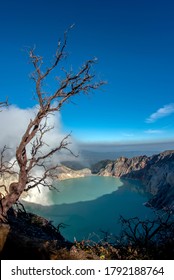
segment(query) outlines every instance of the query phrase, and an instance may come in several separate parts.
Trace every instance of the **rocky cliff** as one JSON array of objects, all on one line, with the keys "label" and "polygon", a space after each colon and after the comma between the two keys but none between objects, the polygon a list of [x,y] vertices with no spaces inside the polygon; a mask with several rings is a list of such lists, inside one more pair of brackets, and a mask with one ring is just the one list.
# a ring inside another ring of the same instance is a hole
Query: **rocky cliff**
[{"label": "rocky cliff", "polygon": [[107,176],[122,177],[126,175],[130,178],[137,178],[138,175],[140,180],[141,178],[141,174],[135,175],[133,174],[136,173],[136,172],[141,170],[146,166],[148,159],[148,157],[146,156],[138,156],[140,157],[129,158],[121,157],[117,159],[114,161],[110,161],[105,167],[101,168],[98,174],[102,176]]},{"label": "rocky cliff", "polygon": [[67,179],[78,178],[88,176],[92,175],[91,174],[91,170],[87,168],[82,169],[78,170],[74,170],[70,168],[63,165],[61,165],[61,166],[57,168],[57,175],[58,173],[57,177],[59,180],[63,180]]},{"label": "rocky cliff", "polygon": [[145,156],[141,156],[130,158],[121,157],[114,161],[112,161],[99,170],[98,175],[105,176],[112,176],[124,178],[137,179],[142,180],[145,186],[147,192],[153,193],[153,198],[149,201],[149,205],[157,208],[170,207],[174,207],[174,150],[169,150],[171,151],[166,151],[156,155],[149,157]]}]

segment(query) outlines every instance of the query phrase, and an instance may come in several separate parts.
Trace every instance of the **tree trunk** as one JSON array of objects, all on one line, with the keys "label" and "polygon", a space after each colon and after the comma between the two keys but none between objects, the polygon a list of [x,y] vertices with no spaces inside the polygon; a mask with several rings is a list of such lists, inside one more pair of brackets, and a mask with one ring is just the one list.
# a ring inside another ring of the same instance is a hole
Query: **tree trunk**
[{"label": "tree trunk", "polygon": [[7,221],[7,213],[10,208],[16,203],[24,190],[26,186],[27,180],[27,175],[26,173],[24,174],[20,174],[19,176],[19,180],[18,182],[14,182],[10,184],[9,189],[9,190],[8,194],[3,197],[0,202],[0,220],[4,222]]}]

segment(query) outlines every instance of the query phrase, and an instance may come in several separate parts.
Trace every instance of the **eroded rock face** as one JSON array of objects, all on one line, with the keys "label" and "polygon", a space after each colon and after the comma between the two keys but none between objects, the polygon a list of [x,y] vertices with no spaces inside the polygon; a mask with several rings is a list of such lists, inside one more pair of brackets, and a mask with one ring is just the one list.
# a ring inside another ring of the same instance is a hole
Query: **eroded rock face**
[{"label": "eroded rock face", "polygon": [[100,161],[96,163],[91,166],[91,172],[94,174],[98,174],[99,173],[101,169],[105,168],[106,166],[107,165],[113,162],[110,160],[103,160],[101,161]]},{"label": "eroded rock face", "polygon": [[92,175],[91,174],[91,170],[87,168],[86,168],[79,170],[74,170],[62,165],[63,166],[58,167],[57,170],[57,175],[58,173],[57,177],[59,180],[63,180],[67,179],[78,178],[88,176]]},{"label": "eroded rock face", "polygon": [[[109,163],[106,167],[101,169],[98,174],[102,176],[108,176],[121,177],[127,174],[129,174],[131,178],[134,178],[134,172],[142,169],[147,165],[148,157],[146,156],[139,156],[141,157],[136,157],[129,159],[130,158],[121,157],[119,158],[115,161]],[[137,177],[138,176],[142,177],[141,176],[136,174],[135,177],[136,179]],[[140,177],[139,179],[141,179]]]},{"label": "eroded rock face", "polygon": [[166,151],[156,155],[150,156],[152,157],[142,156],[134,157],[129,159],[124,157],[121,157],[116,160],[111,162],[104,167],[99,171],[98,175],[105,176],[111,176],[124,178],[137,179],[142,180],[145,186],[146,191],[154,195],[152,199],[149,201],[149,205],[157,208],[170,207],[174,207],[174,150],[170,151]]}]

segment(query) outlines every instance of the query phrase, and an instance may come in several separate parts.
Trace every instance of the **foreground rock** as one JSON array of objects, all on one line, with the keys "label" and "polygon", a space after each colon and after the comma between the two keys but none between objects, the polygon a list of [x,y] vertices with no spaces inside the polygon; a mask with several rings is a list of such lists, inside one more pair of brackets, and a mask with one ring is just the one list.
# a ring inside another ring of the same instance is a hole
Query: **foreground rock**
[{"label": "foreground rock", "polygon": [[30,213],[20,212],[13,212],[11,209],[8,218],[8,224],[0,224],[0,255],[1,259],[24,260],[34,260],[32,259],[45,260],[43,259],[52,260],[56,259],[59,260],[71,260],[101,259],[93,252],[89,252],[85,251],[78,247],[74,244],[70,242],[65,240],[58,230],[46,219],[36,215]]},{"label": "foreground rock", "polygon": [[150,156],[152,157],[142,156],[134,157],[129,159],[124,157],[121,157],[114,161],[112,161],[102,168],[99,171],[98,175],[105,176],[111,176],[123,178],[135,179],[139,179],[144,183],[145,189],[149,193],[153,194],[153,198],[147,204],[159,209],[161,209],[165,207],[169,208],[174,208],[174,150],[171,151],[166,151],[156,155]]}]

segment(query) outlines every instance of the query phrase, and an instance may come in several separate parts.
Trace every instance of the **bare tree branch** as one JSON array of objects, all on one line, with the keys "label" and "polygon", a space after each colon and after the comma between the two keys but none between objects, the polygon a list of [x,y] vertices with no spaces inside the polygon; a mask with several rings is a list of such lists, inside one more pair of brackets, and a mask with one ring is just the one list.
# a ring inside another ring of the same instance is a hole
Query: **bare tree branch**
[{"label": "bare tree branch", "polygon": [[126,219],[121,216],[120,219],[122,226],[122,234],[121,239],[123,240],[124,239],[126,243],[128,242],[134,245],[135,246],[142,247],[146,248],[146,247],[154,242],[163,243],[167,237],[172,236],[173,239],[174,226],[173,213],[169,209],[164,211],[163,215],[159,214],[155,211],[156,217],[152,220],[147,219],[143,221],[138,218],[138,217],[127,219]]},{"label": "bare tree branch", "polygon": [[[6,97],[6,101],[0,102],[0,108],[3,108],[8,106],[8,99]],[[1,113],[1,109],[0,111]]]}]

